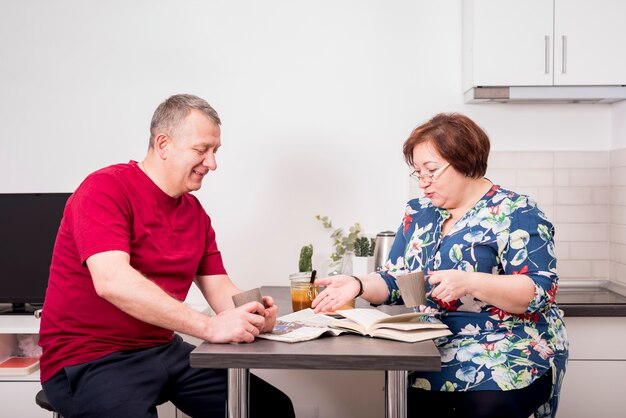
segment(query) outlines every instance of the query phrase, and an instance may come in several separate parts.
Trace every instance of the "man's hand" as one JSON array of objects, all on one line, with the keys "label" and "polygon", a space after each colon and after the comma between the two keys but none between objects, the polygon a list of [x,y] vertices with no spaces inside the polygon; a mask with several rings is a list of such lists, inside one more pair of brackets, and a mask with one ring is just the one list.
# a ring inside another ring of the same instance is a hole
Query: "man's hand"
[{"label": "man's hand", "polygon": [[268,332],[272,331],[276,321],[278,311],[278,307],[275,304],[273,298],[269,296],[263,296],[263,303],[265,306],[265,314],[264,312],[265,322],[263,328],[259,329],[261,333]]},{"label": "man's hand", "polygon": [[211,318],[211,325],[207,332],[208,336],[205,341],[216,343],[244,342],[248,343],[254,341],[255,337],[266,327],[266,320],[265,313],[267,310],[258,302],[249,302],[237,308],[228,309]]}]

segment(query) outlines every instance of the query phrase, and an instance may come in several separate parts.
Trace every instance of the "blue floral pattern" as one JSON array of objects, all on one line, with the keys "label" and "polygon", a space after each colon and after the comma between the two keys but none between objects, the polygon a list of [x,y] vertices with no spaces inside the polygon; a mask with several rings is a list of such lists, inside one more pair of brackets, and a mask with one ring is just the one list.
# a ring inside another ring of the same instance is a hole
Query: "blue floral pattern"
[{"label": "blue floral pattern", "polygon": [[524,314],[511,314],[468,295],[447,303],[428,297],[426,306],[418,307],[420,311],[440,311],[439,318],[450,327],[453,335],[434,340],[441,354],[441,372],[411,372],[410,383],[414,387],[440,391],[507,390],[520,389],[529,385],[551,368],[553,379],[553,394],[551,403],[544,406],[544,417],[556,412],[559,390],[564,374],[568,356],[568,342],[561,312],[555,302],[558,281],[554,251],[554,227],[532,199],[494,185],[477,204],[458,221],[446,236],[442,236],[442,225],[451,215],[444,209],[436,207],[426,197],[408,201],[403,222],[399,229],[384,269],[379,272],[391,291],[386,304],[403,304],[395,278],[410,271],[457,270],[505,275],[523,274],[531,278],[535,286],[535,295]]}]

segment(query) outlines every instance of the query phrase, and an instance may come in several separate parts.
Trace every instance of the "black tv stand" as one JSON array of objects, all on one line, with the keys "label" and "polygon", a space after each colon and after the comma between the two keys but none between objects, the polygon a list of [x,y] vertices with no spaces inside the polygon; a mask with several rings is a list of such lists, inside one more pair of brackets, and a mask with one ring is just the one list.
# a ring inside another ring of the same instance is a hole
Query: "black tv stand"
[{"label": "black tv stand", "polygon": [[43,304],[18,303],[12,303],[8,304],[0,304],[0,315],[33,315],[35,311],[42,308]]}]

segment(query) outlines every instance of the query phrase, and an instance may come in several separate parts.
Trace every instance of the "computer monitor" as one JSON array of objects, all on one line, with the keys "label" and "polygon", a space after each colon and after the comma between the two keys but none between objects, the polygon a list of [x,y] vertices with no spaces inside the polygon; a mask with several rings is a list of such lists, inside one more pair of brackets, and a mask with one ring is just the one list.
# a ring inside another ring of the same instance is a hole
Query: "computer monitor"
[{"label": "computer monitor", "polygon": [[0,194],[0,304],[7,304],[0,309],[0,313],[29,313],[43,304],[48,281],[52,252],[66,202],[71,193],[14,193],[9,194]]}]

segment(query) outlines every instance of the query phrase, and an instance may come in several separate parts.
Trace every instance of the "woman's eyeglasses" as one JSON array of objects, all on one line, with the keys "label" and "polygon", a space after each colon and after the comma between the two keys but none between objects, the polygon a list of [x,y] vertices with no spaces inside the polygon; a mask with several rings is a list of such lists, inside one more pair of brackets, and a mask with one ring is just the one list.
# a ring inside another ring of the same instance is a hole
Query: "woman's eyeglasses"
[{"label": "woman's eyeglasses", "polygon": [[417,180],[422,181],[428,184],[434,183],[437,177],[441,175],[446,168],[451,164],[446,162],[446,164],[437,169],[434,173],[430,174],[421,174],[417,171],[419,170],[415,170],[409,175]]}]

